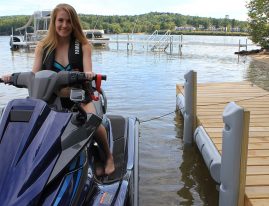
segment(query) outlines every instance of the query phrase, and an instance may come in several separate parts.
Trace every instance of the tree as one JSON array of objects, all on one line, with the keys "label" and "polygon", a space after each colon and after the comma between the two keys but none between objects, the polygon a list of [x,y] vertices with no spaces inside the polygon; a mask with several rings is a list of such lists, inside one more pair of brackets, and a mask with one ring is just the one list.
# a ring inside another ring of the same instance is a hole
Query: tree
[{"label": "tree", "polygon": [[119,24],[118,23],[114,23],[110,25],[112,26],[110,28],[112,29],[109,29],[113,32],[111,33],[115,33],[118,34],[122,32],[122,30]]},{"label": "tree", "polygon": [[269,4],[268,0],[252,0],[247,4],[249,20],[250,28],[250,34],[253,42],[259,44],[260,44],[260,46],[264,48],[269,49]]},{"label": "tree", "polygon": [[[189,25],[198,28],[202,28],[207,29],[211,25],[217,28],[221,27],[224,23],[223,19],[208,18],[204,17],[192,16],[187,16],[175,13],[153,12],[149,12],[151,13],[131,16],[121,16],[115,15],[111,16],[80,14],[79,15],[83,29],[103,29],[112,33],[119,33],[123,32],[128,33],[135,32],[146,32],[150,34],[157,30],[161,30],[165,31],[169,29],[173,31],[176,25],[177,27]],[[26,24],[31,16],[6,16],[0,17],[0,35],[10,35],[13,28],[18,28]],[[227,19],[226,26],[231,25],[236,25],[242,30],[247,32],[248,22],[244,21],[233,21]],[[28,32],[33,32],[29,30]]]}]

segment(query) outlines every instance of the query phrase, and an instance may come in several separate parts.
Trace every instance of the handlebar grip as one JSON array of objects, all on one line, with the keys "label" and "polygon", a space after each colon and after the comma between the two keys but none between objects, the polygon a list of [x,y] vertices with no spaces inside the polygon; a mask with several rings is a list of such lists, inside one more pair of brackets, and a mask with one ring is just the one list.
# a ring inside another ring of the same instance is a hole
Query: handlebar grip
[{"label": "handlebar grip", "polygon": [[107,80],[107,75],[101,75],[101,79],[105,81]]},{"label": "handlebar grip", "polygon": [[87,80],[85,76],[85,73],[81,72],[68,72],[66,73],[68,76],[68,84],[74,84],[83,82]]},{"label": "handlebar grip", "polygon": [[[85,73],[83,72],[69,72],[67,73],[69,77],[68,76],[68,80],[69,84],[80,83],[84,82],[85,81],[89,81],[86,77]],[[98,81],[98,79],[101,80],[107,80],[107,76],[106,75],[96,74],[93,78],[92,80]]]},{"label": "handlebar grip", "polygon": [[102,80],[106,81],[107,79],[107,75],[103,75],[97,74],[93,77],[93,80],[97,80],[97,76],[101,76],[101,80]]},{"label": "handlebar grip", "polygon": [[18,76],[22,73],[12,73],[9,80],[8,81],[4,81],[1,77],[0,79],[0,83],[3,83],[15,86],[16,87],[20,87],[17,83]]}]

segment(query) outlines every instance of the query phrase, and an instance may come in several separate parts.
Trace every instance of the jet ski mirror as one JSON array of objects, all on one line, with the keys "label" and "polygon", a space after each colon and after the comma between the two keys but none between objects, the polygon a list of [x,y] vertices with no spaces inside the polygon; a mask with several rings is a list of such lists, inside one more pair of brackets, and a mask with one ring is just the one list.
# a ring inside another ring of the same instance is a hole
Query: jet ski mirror
[{"label": "jet ski mirror", "polygon": [[72,88],[70,94],[70,100],[75,101],[73,102],[79,103],[85,100],[85,91],[82,89],[78,89]]}]

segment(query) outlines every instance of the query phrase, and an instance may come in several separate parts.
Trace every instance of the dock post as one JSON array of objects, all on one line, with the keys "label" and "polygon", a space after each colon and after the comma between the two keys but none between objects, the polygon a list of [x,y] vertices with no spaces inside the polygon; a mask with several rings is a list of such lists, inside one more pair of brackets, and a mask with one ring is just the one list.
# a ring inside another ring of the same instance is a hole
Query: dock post
[{"label": "dock post", "polygon": [[173,36],[170,36],[170,56],[173,52]]},{"label": "dock post", "polygon": [[13,34],[13,26],[12,28],[12,32],[11,30],[12,33],[10,39],[10,48],[13,52],[14,48],[13,41],[14,41]]},{"label": "dock post", "polygon": [[196,128],[196,115],[197,95],[197,73],[192,70],[190,71],[184,75],[185,80],[184,87],[185,107],[184,119],[184,123],[183,138],[184,144],[191,144],[193,141],[194,132]]},{"label": "dock post", "polygon": [[119,35],[117,33],[117,50],[119,50],[119,36],[118,38]]},{"label": "dock post", "polygon": [[130,38],[128,33],[127,37],[128,41],[127,42],[127,51],[129,51],[129,42]]},{"label": "dock post", "polygon": [[222,143],[222,150],[221,165],[220,178],[221,186],[220,184],[219,205],[224,206],[228,205],[231,206],[244,205],[245,184],[246,178],[246,168],[247,158],[248,144],[249,122],[250,115],[249,111],[246,111],[241,107],[237,105],[233,102],[230,102],[225,108],[223,114],[223,119],[224,123]]},{"label": "dock post", "polygon": [[183,37],[181,33],[179,43],[179,55],[182,56],[182,41]]},{"label": "dock post", "polygon": [[240,39],[239,39],[238,52],[238,64],[239,62],[240,56],[241,44]]}]

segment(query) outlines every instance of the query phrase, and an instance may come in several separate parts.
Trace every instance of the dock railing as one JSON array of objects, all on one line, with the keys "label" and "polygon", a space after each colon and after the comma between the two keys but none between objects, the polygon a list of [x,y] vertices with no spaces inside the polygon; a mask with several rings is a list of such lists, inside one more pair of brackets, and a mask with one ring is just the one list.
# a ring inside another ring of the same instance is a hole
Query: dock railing
[{"label": "dock railing", "polygon": [[222,134],[222,150],[220,155],[220,153],[208,135],[205,129],[202,125],[196,125],[199,120],[196,115],[197,111],[197,75],[195,71],[190,71],[184,75],[185,80],[184,87],[184,97],[177,88],[177,109],[180,110],[184,118],[184,123],[183,138],[184,144],[190,144],[194,141],[202,155],[212,177],[220,186],[219,193],[219,206],[228,206],[244,205],[245,189],[248,147],[250,112],[239,106],[233,102],[231,102],[224,108],[223,117],[224,126]]},{"label": "dock railing", "polygon": [[170,42],[170,38],[171,32],[170,30],[167,30],[161,37],[153,46],[151,49],[151,51],[165,51],[168,47]]},{"label": "dock railing", "polygon": [[156,30],[144,41],[147,42],[147,51],[149,48],[149,44],[150,44],[155,41],[155,40],[158,35],[158,30]]},{"label": "dock railing", "polygon": [[238,50],[239,54],[241,50],[241,47],[244,47],[246,50],[247,52],[248,42],[247,38],[246,37],[245,44],[242,44],[240,39],[239,38]]}]

